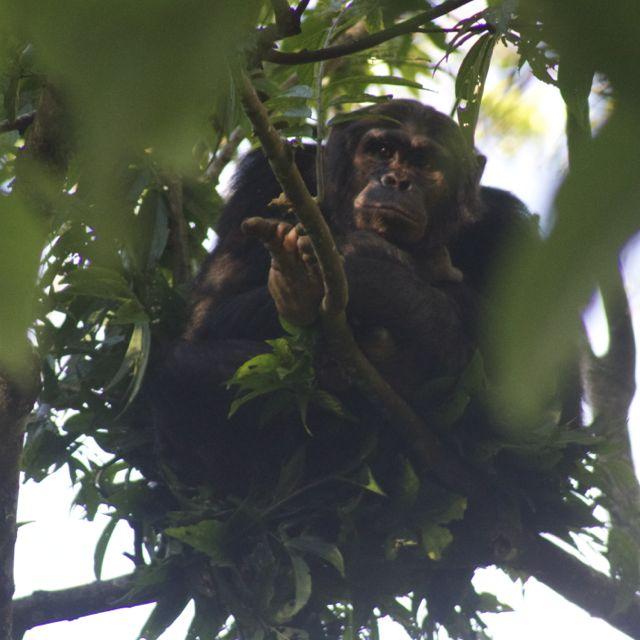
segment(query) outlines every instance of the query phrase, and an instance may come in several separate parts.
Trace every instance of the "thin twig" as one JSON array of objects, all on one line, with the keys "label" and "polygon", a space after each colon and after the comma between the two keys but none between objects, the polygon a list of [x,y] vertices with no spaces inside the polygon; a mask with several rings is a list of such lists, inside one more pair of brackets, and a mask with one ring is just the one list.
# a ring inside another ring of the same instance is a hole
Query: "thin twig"
[{"label": "thin twig", "polygon": [[317,50],[293,52],[289,53],[272,50],[266,51],[263,55],[264,60],[279,64],[296,64],[313,63],[359,52],[376,46],[399,36],[413,33],[425,24],[471,2],[471,0],[446,0],[441,5],[395,25],[389,28],[351,42]]},{"label": "thin twig", "polygon": [[281,185],[286,196],[292,204],[311,239],[315,250],[322,259],[320,263],[325,289],[323,308],[326,314],[338,314],[346,308],[347,296],[347,284],[341,264],[341,257],[337,250],[334,240],[315,200],[311,197],[299,171],[292,160],[292,154],[271,123],[267,112],[260,100],[250,80],[244,73],[239,73],[237,84],[245,111],[251,122],[278,181]]}]

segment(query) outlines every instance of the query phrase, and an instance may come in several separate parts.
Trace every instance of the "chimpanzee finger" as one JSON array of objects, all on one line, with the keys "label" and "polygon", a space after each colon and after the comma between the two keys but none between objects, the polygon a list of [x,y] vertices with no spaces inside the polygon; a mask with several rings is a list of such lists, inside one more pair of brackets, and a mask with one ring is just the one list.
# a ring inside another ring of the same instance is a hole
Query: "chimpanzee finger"
[{"label": "chimpanzee finger", "polygon": [[297,241],[297,245],[298,251],[301,257],[305,263],[309,265],[317,263],[317,257],[310,238],[307,236],[299,236]]},{"label": "chimpanzee finger", "polygon": [[266,219],[258,216],[254,216],[243,221],[241,225],[241,229],[244,234],[252,236],[262,241],[266,241],[274,235],[279,221],[272,219]]},{"label": "chimpanzee finger", "polygon": [[296,224],[295,229],[298,236],[306,236],[307,234],[306,230],[302,223],[300,223],[300,222]]},{"label": "chimpanzee finger", "polygon": [[282,244],[282,240],[285,235],[291,228],[291,224],[275,219],[267,219],[260,217],[252,217],[247,219],[242,223],[241,228],[242,232],[258,239],[271,251],[280,249]]}]

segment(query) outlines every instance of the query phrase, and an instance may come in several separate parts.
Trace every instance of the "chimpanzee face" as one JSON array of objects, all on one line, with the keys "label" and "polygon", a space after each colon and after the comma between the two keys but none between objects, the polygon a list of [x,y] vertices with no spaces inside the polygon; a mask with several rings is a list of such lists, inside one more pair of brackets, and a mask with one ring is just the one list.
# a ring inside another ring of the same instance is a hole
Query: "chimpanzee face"
[{"label": "chimpanzee face", "polygon": [[447,176],[451,161],[446,149],[436,141],[410,127],[374,128],[367,131],[358,144],[354,157],[354,185],[357,191],[353,204],[355,228],[372,230],[392,242],[411,244],[419,242],[428,232],[437,208],[445,202],[450,194]]},{"label": "chimpanzee face", "polygon": [[458,126],[448,117],[434,109],[409,100],[395,100],[363,111],[363,118],[335,127],[328,141],[327,152],[328,161],[327,208],[335,228],[373,231],[392,243],[417,250],[445,245],[463,223],[472,218],[478,206],[479,163],[473,151],[466,142]]}]

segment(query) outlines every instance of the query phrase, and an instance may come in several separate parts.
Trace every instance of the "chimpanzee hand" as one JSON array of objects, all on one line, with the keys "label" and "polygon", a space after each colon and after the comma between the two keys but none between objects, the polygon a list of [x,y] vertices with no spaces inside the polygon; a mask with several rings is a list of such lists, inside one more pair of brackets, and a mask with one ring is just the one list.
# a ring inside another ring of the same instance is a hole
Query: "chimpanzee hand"
[{"label": "chimpanzee hand", "polygon": [[268,278],[268,288],[280,316],[294,325],[303,326],[313,323],[317,318],[323,294],[323,286],[314,251],[309,237],[305,235],[301,225],[294,226],[281,220],[252,217],[242,222],[242,231],[260,240],[271,253],[271,265]]}]

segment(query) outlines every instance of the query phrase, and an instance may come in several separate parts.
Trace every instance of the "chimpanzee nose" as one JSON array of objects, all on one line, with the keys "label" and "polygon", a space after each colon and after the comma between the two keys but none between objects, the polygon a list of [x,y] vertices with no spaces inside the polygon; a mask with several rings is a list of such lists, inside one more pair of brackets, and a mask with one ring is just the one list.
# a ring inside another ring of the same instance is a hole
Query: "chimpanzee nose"
[{"label": "chimpanzee nose", "polygon": [[381,184],[385,187],[402,191],[408,190],[411,186],[410,180],[400,178],[397,174],[389,172],[383,175],[380,179]]}]

